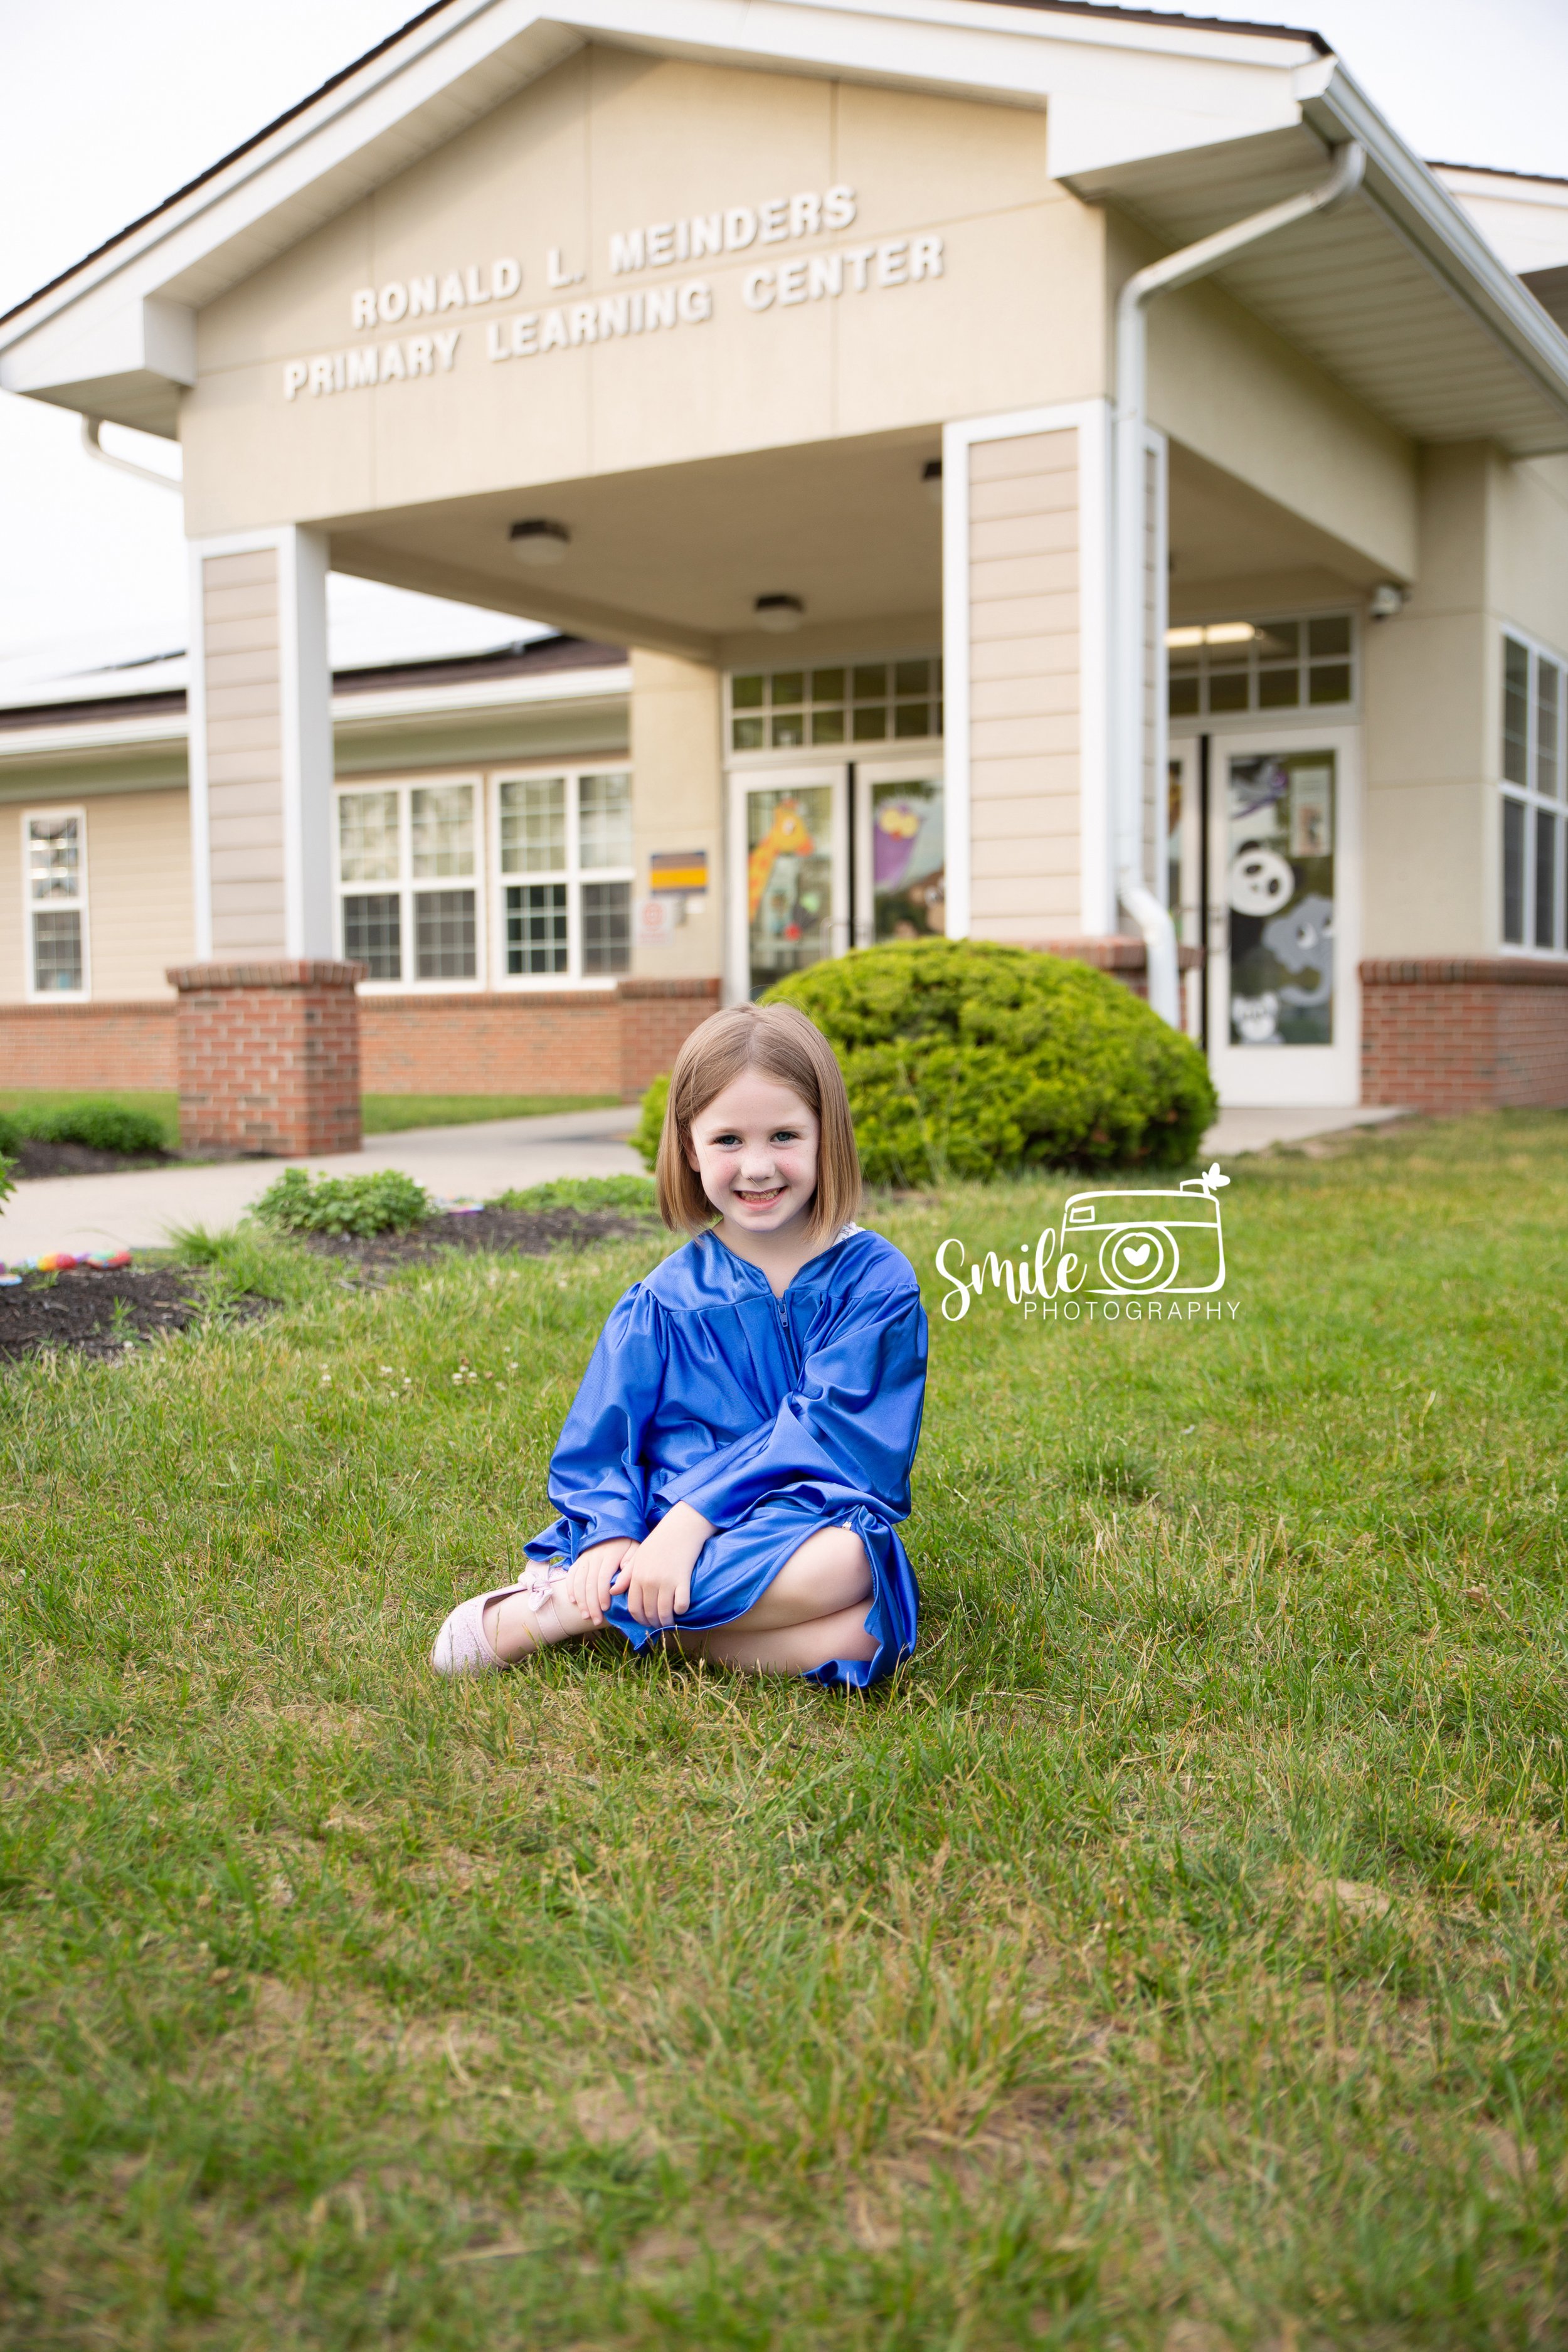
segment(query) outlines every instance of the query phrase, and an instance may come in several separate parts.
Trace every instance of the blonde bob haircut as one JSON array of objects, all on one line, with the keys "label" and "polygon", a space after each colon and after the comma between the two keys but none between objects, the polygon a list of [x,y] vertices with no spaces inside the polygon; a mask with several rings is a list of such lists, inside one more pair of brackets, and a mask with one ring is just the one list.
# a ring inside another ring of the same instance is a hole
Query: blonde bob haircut
[{"label": "blonde bob haircut", "polygon": [[672,1071],[655,1175],[660,1216],[670,1230],[695,1234],[711,1225],[717,1215],[689,1158],[692,1124],[737,1077],[750,1069],[791,1089],[817,1118],[819,1132],[817,1180],[805,1230],[812,1239],[833,1238],[860,1204],[862,1180],[843,1074],[827,1041],[807,1016],[787,1002],[766,1005],[747,1004],[715,1013],[686,1037]]}]

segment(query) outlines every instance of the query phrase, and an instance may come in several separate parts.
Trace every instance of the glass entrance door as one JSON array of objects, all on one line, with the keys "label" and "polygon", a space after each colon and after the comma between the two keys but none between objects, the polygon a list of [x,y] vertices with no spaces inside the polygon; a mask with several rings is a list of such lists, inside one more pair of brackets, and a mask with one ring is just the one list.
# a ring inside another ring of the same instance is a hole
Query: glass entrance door
[{"label": "glass entrance door", "polygon": [[744,888],[732,888],[731,942],[731,992],[738,1000],[754,999],[789,974],[848,949],[850,930],[847,777],[844,766],[815,766],[795,770],[731,774],[731,840],[743,865]]},{"label": "glass entrance door", "polygon": [[855,764],[855,945],[859,946],[945,935],[945,814],[941,757]]},{"label": "glass entrance door", "polygon": [[1295,740],[1215,736],[1210,742],[1208,1004],[1210,1058],[1223,1101],[1238,1106],[1340,1105],[1359,1102],[1359,866],[1354,730],[1326,730]]}]

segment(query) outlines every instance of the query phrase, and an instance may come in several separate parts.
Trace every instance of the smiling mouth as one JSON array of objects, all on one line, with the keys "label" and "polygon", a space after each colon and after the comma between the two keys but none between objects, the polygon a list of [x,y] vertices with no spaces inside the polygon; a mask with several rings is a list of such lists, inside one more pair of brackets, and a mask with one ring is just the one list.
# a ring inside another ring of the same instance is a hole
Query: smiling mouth
[{"label": "smiling mouth", "polygon": [[783,1196],[786,1187],[780,1186],[765,1192],[736,1189],[734,1198],[748,1205],[763,1206],[769,1205]]}]

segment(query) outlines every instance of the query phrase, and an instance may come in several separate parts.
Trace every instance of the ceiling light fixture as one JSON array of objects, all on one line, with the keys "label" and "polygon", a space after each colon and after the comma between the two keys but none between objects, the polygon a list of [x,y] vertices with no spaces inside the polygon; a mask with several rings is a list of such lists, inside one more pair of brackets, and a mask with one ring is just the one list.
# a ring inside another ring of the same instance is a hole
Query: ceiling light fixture
[{"label": "ceiling light fixture", "polygon": [[1169,627],[1164,635],[1168,650],[1190,649],[1205,646],[1237,646],[1248,644],[1263,634],[1254,624],[1247,622],[1225,622],[1206,625],[1186,625]]},{"label": "ceiling light fixture", "polygon": [[556,521],[542,519],[532,519],[513,523],[509,534],[513,554],[520,562],[530,568],[541,568],[557,565],[565,560],[572,536],[566,527]]},{"label": "ceiling light fixture", "polygon": [[753,610],[757,625],[760,629],[774,634],[789,634],[799,628],[804,618],[805,609],[803,602],[793,594],[771,593],[755,598]]}]

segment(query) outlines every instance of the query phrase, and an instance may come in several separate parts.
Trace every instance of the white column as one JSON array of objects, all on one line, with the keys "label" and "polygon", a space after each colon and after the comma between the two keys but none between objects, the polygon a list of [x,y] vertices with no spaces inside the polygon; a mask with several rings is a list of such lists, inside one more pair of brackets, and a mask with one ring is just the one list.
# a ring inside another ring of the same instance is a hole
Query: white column
[{"label": "white column", "polygon": [[1028,943],[1110,933],[1116,929],[1110,853],[1108,726],[1109,410],[1100,400],[948,423],[943,435],[943,604],[948,934]]},{"label": "white column", "polygon": [[333,958],[336,953],[331,880],[332,746],[326,612],[327,542],[321,535],[290,524],[272,530],[191,542],[189,767],[197,958],[223,962]]}]

